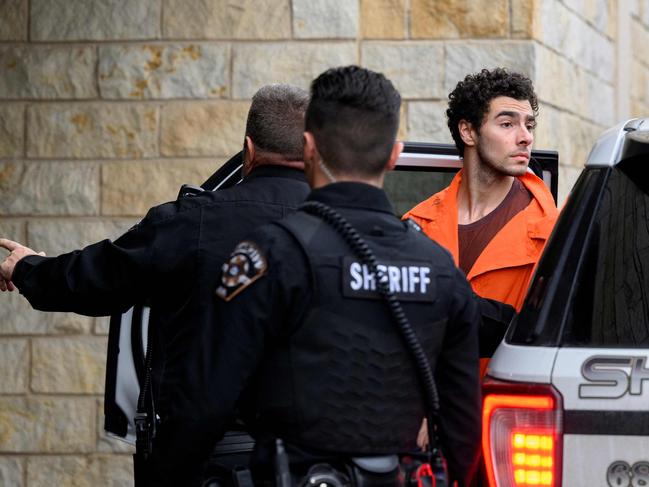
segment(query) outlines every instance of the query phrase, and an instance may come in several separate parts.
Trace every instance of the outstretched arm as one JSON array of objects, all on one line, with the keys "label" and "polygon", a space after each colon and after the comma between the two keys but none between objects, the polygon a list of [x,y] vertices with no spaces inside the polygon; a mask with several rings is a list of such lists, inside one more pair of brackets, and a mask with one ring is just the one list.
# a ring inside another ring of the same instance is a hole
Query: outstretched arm
[{"label": "outstretched arm", "polygon": [[481,297],[476,295],[480,310],[482,321],[479,330],[479,349],[481,358],[491,358],[504,337],[508,327],[516,314],[516,309],[507,304],[491,299]]},{"label": "outstretched arm", "polygon": [[4,238],[0,238],[0,246],[10,252],[8,256],[0,263],[0,291],[14,291],[15,287],[11,280],[16,264],[23,258],[29,255],[34,255],[45,256],[45,252],[38,252],[17,242]]},{"label": "outstretched arm", "polygon": [[100,316],[123,312],[134,304],[174,281],[190,275],[196,262],[193,251],[198,231],[195,212],[180,211],[178,203],[168,203],[151,209],[142,221],[115,241],[105,240],[90,245],[81,250],[77,250],[54,257],[47,257],[17,243],[7,240],[2,240],[2,246],[11,252],[2,264],[1,285],[8,290],[18,289],[34,309],[45,311],[66,311],[92,316]]}]

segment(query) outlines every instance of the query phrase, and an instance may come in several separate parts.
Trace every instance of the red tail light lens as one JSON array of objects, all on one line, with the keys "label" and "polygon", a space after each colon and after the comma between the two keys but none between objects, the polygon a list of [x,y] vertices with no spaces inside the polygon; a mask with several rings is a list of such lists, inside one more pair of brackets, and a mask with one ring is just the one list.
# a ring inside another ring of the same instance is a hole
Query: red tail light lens
[{"label": "red tail light lens", "polygon": [[523,487],[536,486],[561,487],[562,406],[559,394],[550,386],[507,383],[488,379],[484,387],[482,447],[490,487]]}]

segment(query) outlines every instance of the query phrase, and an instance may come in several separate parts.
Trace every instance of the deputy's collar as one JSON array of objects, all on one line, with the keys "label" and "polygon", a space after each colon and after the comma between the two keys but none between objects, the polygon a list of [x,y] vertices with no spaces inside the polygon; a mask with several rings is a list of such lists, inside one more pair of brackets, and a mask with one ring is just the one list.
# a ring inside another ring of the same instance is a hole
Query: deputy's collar
[{"label": "deputy's collar", "polygon": [[266,164],[257,166],[244,178],[244,182],[247,180],[259,177],[282,177],[300,180],[301,181],[306,181],[304,171],[286,166],[273,164]]}]

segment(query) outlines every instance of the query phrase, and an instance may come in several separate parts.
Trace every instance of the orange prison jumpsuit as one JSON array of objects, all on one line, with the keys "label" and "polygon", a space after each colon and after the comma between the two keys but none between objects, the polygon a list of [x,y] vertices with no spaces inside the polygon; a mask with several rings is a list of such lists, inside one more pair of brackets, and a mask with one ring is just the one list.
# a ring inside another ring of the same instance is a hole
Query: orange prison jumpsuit
[{"label": "orange prison jumpsuit", "polygon": [[[518,178],[530,192],[533,198],[529,205],[510,220],[490,241],[476,260],[466,277],[475,292],[480,296],[506,303],[520,311],[533,271],[558,216],[558,212],[551,194],[542,180],[530,172]],[[457,266],[459,257],[458,242],[458,223],[457,194],[463,172],[461,169],[448,187],[419,204],[405,214],[403,218],[411,218],[421,226],[424,233],[451,252]],[[481,361],[481,373],[486,370],[487,361]]]}]

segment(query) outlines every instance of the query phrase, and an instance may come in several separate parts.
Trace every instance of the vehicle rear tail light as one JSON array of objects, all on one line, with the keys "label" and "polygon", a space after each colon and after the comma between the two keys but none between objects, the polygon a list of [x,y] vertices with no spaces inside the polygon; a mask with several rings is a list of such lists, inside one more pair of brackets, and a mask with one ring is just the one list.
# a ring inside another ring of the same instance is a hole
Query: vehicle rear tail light
[{"label": "vehicle rear tail light", "polygon": [[482,447],[487,475],[490,487],[525,487],[536,486],[561,487],[562,431],[562,407],[561,398],[557,391],[551,386],[504,382],[487,379],[484,386]]}]

